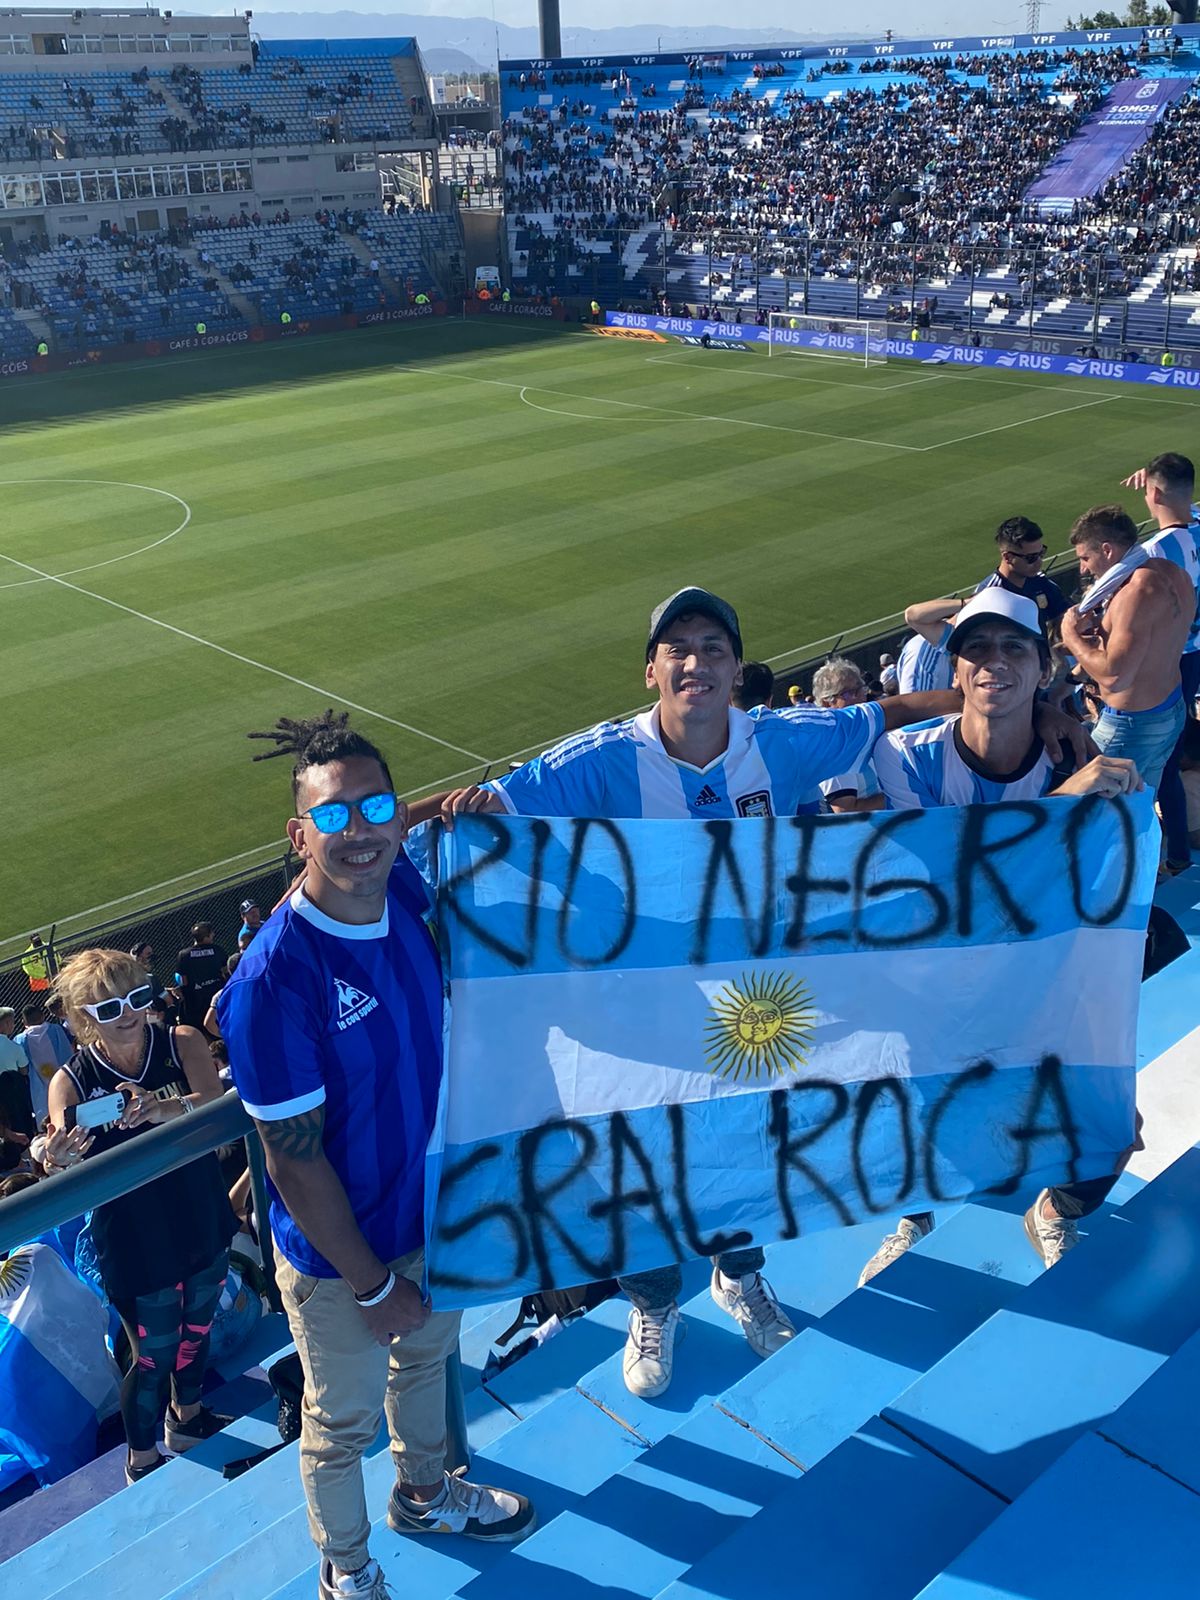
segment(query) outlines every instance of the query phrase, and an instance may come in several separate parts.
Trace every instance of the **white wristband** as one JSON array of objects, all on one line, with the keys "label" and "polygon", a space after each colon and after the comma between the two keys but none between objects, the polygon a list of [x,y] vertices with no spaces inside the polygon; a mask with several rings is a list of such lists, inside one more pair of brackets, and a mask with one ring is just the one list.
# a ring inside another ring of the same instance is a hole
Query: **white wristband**
[{"label": "white wristband", "polygon": [[389,1269],[386,1278],[380,1288],[365,1298],[355,1294],[356,1303],[363,1308],[370,1308],[382,1303],[392,1291],[395,1286],[396,1280],[394,1273]]}]

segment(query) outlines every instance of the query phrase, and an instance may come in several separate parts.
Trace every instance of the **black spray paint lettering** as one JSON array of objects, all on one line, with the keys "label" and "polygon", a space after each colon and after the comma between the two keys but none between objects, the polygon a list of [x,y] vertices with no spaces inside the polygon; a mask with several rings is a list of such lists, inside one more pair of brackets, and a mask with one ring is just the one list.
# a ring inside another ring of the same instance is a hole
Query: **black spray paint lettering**
[{"label": "black spray paint lettering", "polygon": [[[684,903],[662,933],[679,932],[679,960],[700,966],[713,959],[757,959],[833,948],[894,949],[924,946],[945,937],[1035,937],[1040,907],[1022,902],[1031,848],[1062,877],[1082,925],[1100,927],[1114,924],[1128,905],[1135,873],[1138,838],[1125,800],[1090,797],[1075,804],[1055,800],[960,808],[952,812],[902,811],[876,818],[803,816],[741,823],[713,820],[694,831],[702,845],[681,888]],[[626,825],[609,819],[581,819],[557,824],[483,815],[485,842],[440,887],[440,920],[446,940],[474,943],[514,972],[542,963],[592,970],[619,965],[639,928],[638,856]],[[501,933],[473,896],[490,874],[501,868],[523,874],[526,901],[519,938],[508,921]],[[1106,855],[1117,863],[1108,904],[1096,904],[1097,888],[1083,866],[1093,828],[1104,828]],[[923,876],[919,850],[934,828],[953,829],[937,875]],[[821,867],[830,828],[850,829],[855,848],[839,858],[838,876]],[[913,875],[885,877],[885,863],[901,851]],[[543,911],[549,890],[559,901],[555,915]],[[514,846],[517,826],[526,831],[518,861]]]},{"label": "black spray paint lettering", "polygon": [[[453,1246],[478,1234],[472,1254],[484,1254],[490,1271],[477,1277],[443,1266],[432,1273],[434,1287],[497,1292],[532,1278],[543,1288],[619,1275],[629,1269],[629,1226],[658,1239],[657,1259],[679,1261],[743,1247],[753,1241],[745,1229],[703,1237],[699,1230],[683,1106],[659,1108],[663,1125],[655,1130],[656,1163],[622,1111],[598,1120],[554,1119],[522,1134],[506,1151],[497,1141],[476,1148],[465,1161],[443,1173],[433,1257],[455,1260]],[[994,1078],[997,1068],[982,1060],[942,1082],[931,1104],[920,1080],[880,1079],[849,1086],[823,1078],[756,1096],[762,1136],[774,1168],[763,1194],[773,1191],[774,1206],[752,1238],[759,1243],[799,1236],[803,1212],[817,1202],[846,1227],[897,1210],[914,1199],[922,1205],[966,1198],[966,1192],[944,1193],[937,1180],[938,1143],[948,1116],[969,1117],[971,1097]],[[1003,1196],[1017,1191],[1032,1168],[1062,1163],[1074,1182],[1082,1146],[1060,1059],[1049,1054],[1023,1075],[1025,1101],[1012,1120],[996,1128],[998,1148],[1009,1145],[1008,1161],[985,1192]],[[873,1185],[871,1152],[883,1146],[900,1155],[892,1191],[879,1193]],[[484,1170],[488,1200],[463,1216],[455,1200],[462,1185],[477,1195]],[[497,1195],[513,1195],[514,1205],[495,1199]],[[977,1109],[988,1116],[986,1098]]]}]

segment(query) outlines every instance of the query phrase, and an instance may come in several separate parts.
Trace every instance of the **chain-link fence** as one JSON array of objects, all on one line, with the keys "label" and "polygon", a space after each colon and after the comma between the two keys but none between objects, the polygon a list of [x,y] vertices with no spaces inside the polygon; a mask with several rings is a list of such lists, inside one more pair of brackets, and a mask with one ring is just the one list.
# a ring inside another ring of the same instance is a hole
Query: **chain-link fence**
[{"label": "chain-link fence", "polygon": [[[46,959],[53,974],[74,951],[96,947],[126,950],[148,942],[155,953],[152,964],[157,979],[166,983],[176,971],[176,953],[190,942],[191,929],[198,922],[208,922],[214,927],[216,944],[228,952],[234,951],[242,919],[239,906],[247,899],[256,901],[265,917],[279,900],[293,877],[296,861],[283,853],[271,864],[250,869],[123,916],[64,935],[46,936]],[[33,989],[19,953],[0,962],[0,1005],[14,1007],[18,1012],[42,992]]]}]

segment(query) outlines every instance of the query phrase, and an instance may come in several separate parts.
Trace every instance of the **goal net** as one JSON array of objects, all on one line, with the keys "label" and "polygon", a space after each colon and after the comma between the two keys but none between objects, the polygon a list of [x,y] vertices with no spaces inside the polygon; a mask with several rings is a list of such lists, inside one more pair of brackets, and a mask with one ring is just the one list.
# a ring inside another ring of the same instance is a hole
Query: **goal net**
[{"label": "goal net", "polygon": [[768,329],[768,355],[798,355],[845,360],[870,367],[887,363],[888,334],[886,322],[818,316],[808,316],[790,312],[770,312]]}]

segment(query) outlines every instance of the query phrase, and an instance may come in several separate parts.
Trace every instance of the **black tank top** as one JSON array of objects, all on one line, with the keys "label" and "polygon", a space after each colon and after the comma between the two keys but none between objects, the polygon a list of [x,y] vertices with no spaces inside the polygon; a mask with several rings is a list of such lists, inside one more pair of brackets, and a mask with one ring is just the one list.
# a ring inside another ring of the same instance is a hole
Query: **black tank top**
[{"label": "black tank top", "polygon": [[[228,1246],[236,1228],[216,1154],[209,1154],[94,1209],[91,1228],[105,1289],[115,1304],[177,1284],[210,1264]],[[65,1068],[82,1101],[110,1094],[127,1081],[158,1098],[171,1098],[191,1092],[176,1050],[174,1031],[147,1023],[141,1068],[126,1072],[113,1067],[95,1045],[78,1049]],[[125,1130],[116,1121],[94,1130],[91,1156],[141,1137],[151,1125]]]}]

